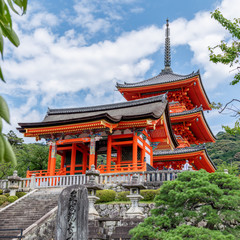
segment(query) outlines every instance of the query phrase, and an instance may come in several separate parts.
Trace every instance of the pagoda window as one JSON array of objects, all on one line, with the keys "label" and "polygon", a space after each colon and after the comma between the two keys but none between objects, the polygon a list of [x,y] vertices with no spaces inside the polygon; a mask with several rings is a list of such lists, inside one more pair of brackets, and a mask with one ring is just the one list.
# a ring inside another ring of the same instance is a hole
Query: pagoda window
[{"label": "pagoda window", "polygon": [[70,173],[71,158],[71,151],[66,151],[66,163],[65,161],[66,169],[66,174],[69,175]]},{"label": "pagoda window", "polygon": [[[133,153],[133,147],[131,146],[122,146],[122,150],[121,161],[123,162],[128,161],[132,161],[133,157],[132,155]],[[138,147],[137,150],[137,160],[140,161],[141,159],[142,153],[142,149]]]}]

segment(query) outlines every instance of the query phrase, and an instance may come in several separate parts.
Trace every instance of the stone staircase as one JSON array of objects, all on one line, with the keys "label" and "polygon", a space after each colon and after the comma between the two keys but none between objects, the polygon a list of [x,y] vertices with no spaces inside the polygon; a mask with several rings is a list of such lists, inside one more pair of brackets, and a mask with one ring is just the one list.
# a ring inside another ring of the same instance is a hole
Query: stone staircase
[{"label": "stone staircase", "polygon": [[[55,207],[56,208],[59,195],[62,189],[51,189],[43,190],[43,189],[35,192],[21,200],[15,204],[0,212],[0,229],[22,229],[24,230],[30,226],[46,214]],[[14,236],[18,235],[21,231],[15,232],[17,231],[0,231],[0,239],[8,240],[12,238],[6,238],[6,236]]]}]

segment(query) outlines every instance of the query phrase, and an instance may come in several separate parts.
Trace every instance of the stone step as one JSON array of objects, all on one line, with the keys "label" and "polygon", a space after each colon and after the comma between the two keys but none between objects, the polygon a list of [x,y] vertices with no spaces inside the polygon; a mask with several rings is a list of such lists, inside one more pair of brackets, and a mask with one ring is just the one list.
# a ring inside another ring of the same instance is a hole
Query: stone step
[{"label": "stone step", "polygon": [[[58,197],[60,193],[60,190],[56,191],[52,191],[50,190],[39,190],[33,193],[29,196],[21,200],[0,213],[0,229],[6,229],[15,228],[25,229],[27,228],[38,220],[50,211],[57,206],[58,201]],[[16,235],[16,231],[2,232],[0,230],[0,236],[12,235]],[[18,230],[18,235],[20,232]]]}]

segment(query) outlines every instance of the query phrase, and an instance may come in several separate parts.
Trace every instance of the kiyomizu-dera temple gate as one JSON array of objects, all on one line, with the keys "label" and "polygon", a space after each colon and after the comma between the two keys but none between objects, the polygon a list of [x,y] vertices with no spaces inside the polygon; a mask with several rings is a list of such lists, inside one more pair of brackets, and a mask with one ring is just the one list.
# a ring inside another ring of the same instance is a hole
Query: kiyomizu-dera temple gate
[{"label": "kiyomizu-dera temple gate", "polygon": [[[176,148],[178,144],[172,130],[169,115],[168,103],[165,95],[128,102],[84,108],[64,109],[50,109],[42,122],[34,123],[20,123],[19,131],[24,133],[25,137],[34,137],[38,140],[44,138],[49,144],[48,170],[28,171],[27,176],[31,176],[33,173],[39,176],[70,175],[79,174],[83,174],[89,169],[91,165],[95,165],[101,173],[147,171],[147,166],[153,166],[153,145],[155,150],[156,148],[170,150]],[[61,155],[61,165],[60,169],[56,169],[56,154]]]}]

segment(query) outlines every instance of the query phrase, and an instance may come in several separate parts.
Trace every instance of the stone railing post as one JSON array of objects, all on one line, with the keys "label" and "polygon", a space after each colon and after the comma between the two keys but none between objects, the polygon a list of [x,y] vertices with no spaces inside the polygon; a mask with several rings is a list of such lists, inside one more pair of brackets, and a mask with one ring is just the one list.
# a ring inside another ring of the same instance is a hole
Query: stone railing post
[{"label": "stone railing post", "polygon": [[32,174],[31,178],[30,189],[35,189],[36,181],[36,175],[34,174]]}]

